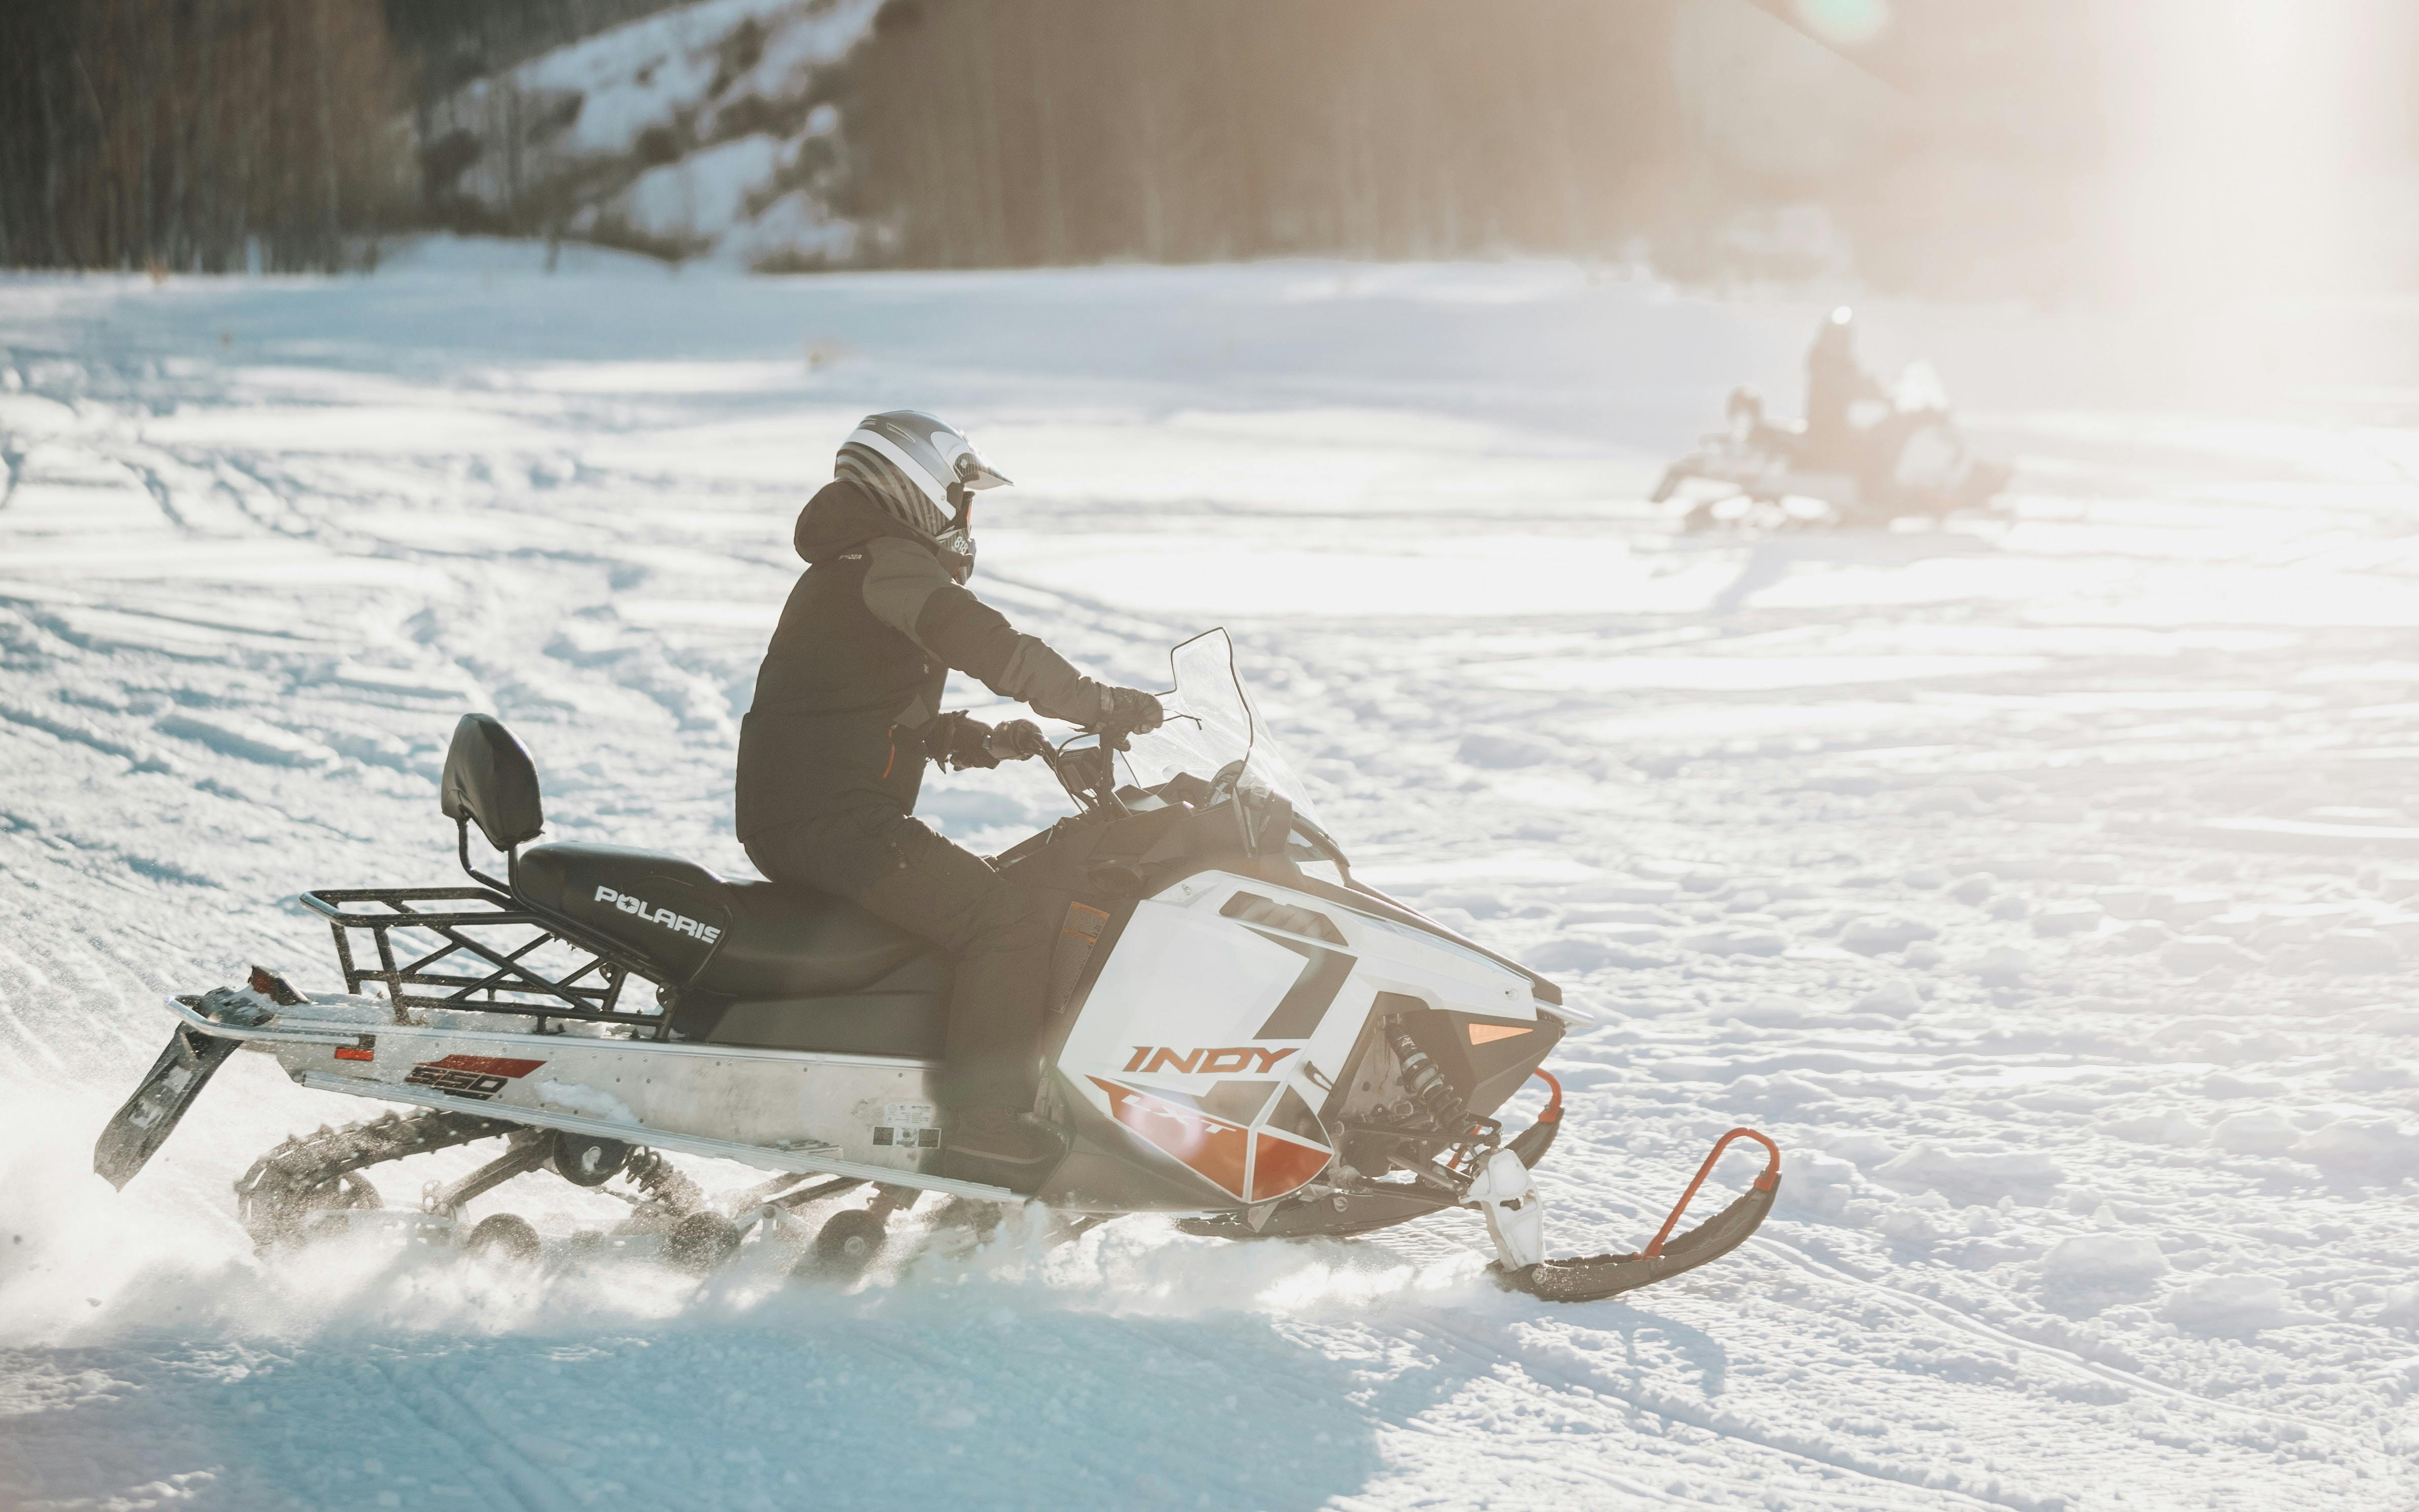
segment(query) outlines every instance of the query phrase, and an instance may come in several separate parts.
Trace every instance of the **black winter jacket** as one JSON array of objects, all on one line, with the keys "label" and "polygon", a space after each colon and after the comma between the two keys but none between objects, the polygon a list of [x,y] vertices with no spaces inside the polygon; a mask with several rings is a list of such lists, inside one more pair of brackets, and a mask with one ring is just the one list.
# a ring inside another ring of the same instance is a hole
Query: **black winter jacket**
[{"label": "black winter jacket", "polygon": [[790,594],[758,674],[753,704],[742,724],[736,778],[736,830],[742,841],[778,825],[867,805],[911,812],[919,791],[926,757],[921,731],[936,717],[948,670],[958,670],[1052,717],[1082,721],[1097,717],[1102,689],[1046,645],[1015,630],[1004,617],[949,578],[936,544],[892,516],[854,485],[836,481],[818,492],[798,517],[793,544],[809,567]]}]

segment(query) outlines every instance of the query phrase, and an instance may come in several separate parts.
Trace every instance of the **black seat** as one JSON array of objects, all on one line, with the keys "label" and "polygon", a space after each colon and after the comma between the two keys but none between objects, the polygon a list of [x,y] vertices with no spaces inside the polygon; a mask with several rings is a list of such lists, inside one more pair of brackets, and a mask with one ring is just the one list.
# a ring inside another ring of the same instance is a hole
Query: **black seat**
[{"label": "black seat", "polygon": [[[574,935],[607,941],[675,994],[674,1032],[721,1043],[871,1056],[938,1058],[942,1053],[952,965],[932,944],[832,895],[769,883],[731,883],[681,857],[618,846],[561,842],[518,849],[542,831],[543,811],[534,764],[507,729],[490,716],[470,714],[458,722],[439,782],[442,811],[456,823],[463,869]],[[512,856],[508,884],[471,867],[468,832],[474,824],[493,847]]]},{"label": "black seat", "polygon": [[732,904],[730,930],[696,985],[740,999],[814,997],[849,993],[869,987],[916,958],[935,952],[932,943],[887,923],[852,903],[831,894],[765,882],[723,884]]},{"label": "black seat", "polygon": [[558,842],[534,847],[520,856],[513,883],[523,903],[612,940],[662,969],[669,983],[737,998],[796,998],[836,995],[864,988],[933,948],[929,941],[890,925],[848,901],[815,890],[760,882],[730,882],[682,857],[612,845]]},{"label": "black seat", "polygon": [[673,987],[686,987],[712,958],[729,929],[731,909],[722,879],[684,858],[618,846],[561,842],[534,846],[517,856],[511,884],[517,899],[535,912],[566,921],[579,931],[609,940],[648,964],[654,977]]},{"label": "black seat", "polygon": [[772,883],[730,882],[682,857],[617,846],[556,841],[519,854],[513,879],[515,895],[529,908],[615,943],[648,964],[652,974],[682,995],[677,1029],[718,1042],[857,1054],[932,1057],[940,1054],[950,967],[931,942],[889,924],[842,898]]}]

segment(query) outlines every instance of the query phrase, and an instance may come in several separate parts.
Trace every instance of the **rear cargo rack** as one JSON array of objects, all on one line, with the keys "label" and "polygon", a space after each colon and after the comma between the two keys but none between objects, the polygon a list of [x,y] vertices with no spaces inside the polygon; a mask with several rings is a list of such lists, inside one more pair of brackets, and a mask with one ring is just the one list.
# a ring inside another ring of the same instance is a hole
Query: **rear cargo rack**
[{"label": "rear cargo rack", "polygon": [[[361,995],[368,982],[382,985],[400,1023],[408,1009],[436,1009],[533,1016],[542,1033],[548,1019],[626,1024],[664,1038],[671,1022],[667,1007],[623,1007],[622,994],[631,977],[651,980],[642,963],[605,942],[525,908],[509,895],[488,887],[318,889],[301,893],[301,903],[329,921],[347,993]],[[357,963],[352,935],[366,931],[376,952],[375,967]]]}]

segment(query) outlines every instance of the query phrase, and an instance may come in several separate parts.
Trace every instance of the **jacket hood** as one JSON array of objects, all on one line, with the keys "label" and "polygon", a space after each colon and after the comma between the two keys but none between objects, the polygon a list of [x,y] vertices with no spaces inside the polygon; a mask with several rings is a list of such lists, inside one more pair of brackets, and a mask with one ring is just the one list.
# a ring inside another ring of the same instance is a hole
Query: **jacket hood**
[{"label": "jacket hood", "polygon": [[793,532],[793,543],[798,555],[810,565],[834,558],[871,539],[888,536],[915,541],[931,548],[932,539],[901,521],[853,483],[836,480],[815,494],[799,515]]}]

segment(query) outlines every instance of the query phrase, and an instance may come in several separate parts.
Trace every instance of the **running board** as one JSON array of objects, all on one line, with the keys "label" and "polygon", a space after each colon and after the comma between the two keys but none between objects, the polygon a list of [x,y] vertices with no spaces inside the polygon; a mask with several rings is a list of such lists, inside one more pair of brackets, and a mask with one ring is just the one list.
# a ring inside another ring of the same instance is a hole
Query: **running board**
[{"label": "running board", "polygon": [[398,1103],[602,1138],[674,1152],[730,1160],[763,1169],[802,1174],[824,1174],[953,1195],[977,1200],[1016,1204],[1027,1199],[1009,1189],[829,1157],[807,1150],[791,1150],[673,1133],[554,1111],[511,1106],[458,1097],[426,1088],[305,1071],[294,1079],[307,1088]]}]

